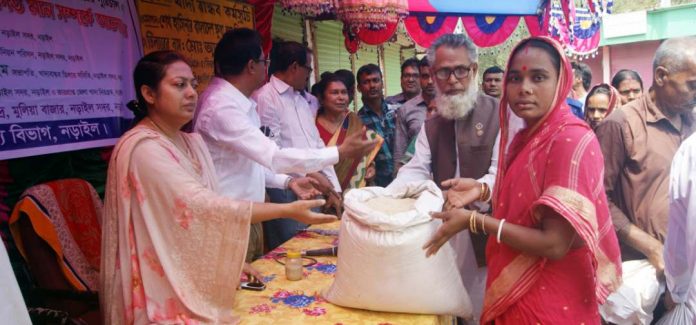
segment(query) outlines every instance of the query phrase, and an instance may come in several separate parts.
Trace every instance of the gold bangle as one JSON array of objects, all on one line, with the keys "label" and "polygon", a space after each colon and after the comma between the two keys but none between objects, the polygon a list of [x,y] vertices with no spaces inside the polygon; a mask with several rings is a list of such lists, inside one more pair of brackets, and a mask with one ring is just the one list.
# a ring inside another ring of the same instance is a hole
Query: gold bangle
[{"label": "gold bangle", "polygon": [[476,221],[475,219],[476,215],[476,211],[474,210],[472,210],[470,216],[470,224],[472,229],[470,229],[473,234],[478,234],[478,231]]},{"label": "gold bangle", "polygon": [[485,229],[485,219],[486,215],[485,214],[481,214],[481,220],[482,218],[481,225],[481,229],[483,234],[487,235],[487,233]]},{"label": "gold bangle", "polygon": [[481,188],[480,189],[479,201],[484,201],[485,189],[485,183],[483,182],[481,182],[480,185]]}]

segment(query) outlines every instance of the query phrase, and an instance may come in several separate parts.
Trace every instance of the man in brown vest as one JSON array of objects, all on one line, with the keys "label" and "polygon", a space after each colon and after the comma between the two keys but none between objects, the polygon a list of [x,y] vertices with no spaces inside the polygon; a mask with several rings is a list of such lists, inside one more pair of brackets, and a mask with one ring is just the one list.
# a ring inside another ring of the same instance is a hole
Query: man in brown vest
[{"label": "man in brown vest", "polygon": [[[416,140],[416,150],[413,159],[400,169],[391,187],[417,180],[433,179],[441,187],[443,182],[456,177],[477,179],[484,186],[492,187],[490,177],[484,177],[487,173],[494,155],[493,149],[499,129],[498,106],[499,100],[478,92],[477,71],[477,49],[470,39],[461,34],[442,35],[433,43],[427,54],[436,85],[436,95],[435,100],[438,114],[426,121]],[[454,236],[450,242],[457,254],[457,262],[465,286],[472,299],[476,324],[482,307],[486,273],[485,262],[485,236],[472,236],[465,230]],[[490,197],[481,197],[482,201],[486,201]]]}]

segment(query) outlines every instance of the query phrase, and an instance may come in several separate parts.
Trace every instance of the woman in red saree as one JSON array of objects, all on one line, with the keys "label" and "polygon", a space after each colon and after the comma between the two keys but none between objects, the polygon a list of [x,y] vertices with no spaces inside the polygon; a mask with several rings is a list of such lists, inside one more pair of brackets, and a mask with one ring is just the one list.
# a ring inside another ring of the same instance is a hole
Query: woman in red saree
[{"label": "woman in red saree", "polygon": [[513,51],[507,67],[503,96],[500,105],[501,127],[501,143],[507,143],[507,106],[526,122],[526,127],[515,135],[507,151],[501,147],[496,186],[493,201],[494,212],[492,217],[472,211],[452,210],[433,216],[444,220],[443,225],[425,246],[428,255],[433,253],[455,233],[468,227],[473,232],[483,231],[490,234],[486,253],[488,270],[481,324],[600,324],[598,306],[620,283],[620,253],[608,210],[603,184],[603,160],[600,148],[594,134],[587,124],[573,116],[565,102],[572,83],[572,70],[559,44],[546,36],[523,40]]},{"label": "woman in red saree", "polygon": [[378,139],[379,143],[368,155],[359,159],[349,158],[342,158],[334,167],[342,189],[365,187],[367,181],[375,176],[373,161],[378,152],[382,142],[380,137],[375,132],[365,129],[364,125],[356,114],[348,110],[349,100],[347,88],[342,79],[335,74],[329,73],[323,76],[321,81],[316,86],[316,95],[319,99],[320,107],[317,113],[316,124],[320,136],[327,147],[340,145],[349,134],[360,132],[373,139]]}]

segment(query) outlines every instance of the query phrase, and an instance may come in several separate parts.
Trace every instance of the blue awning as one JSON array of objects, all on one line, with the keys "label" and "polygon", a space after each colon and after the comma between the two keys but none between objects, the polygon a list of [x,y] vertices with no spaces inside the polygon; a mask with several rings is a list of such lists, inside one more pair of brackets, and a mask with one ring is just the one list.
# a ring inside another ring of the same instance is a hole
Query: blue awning
[{"label": "blue awning", "polygon": [[477,14],[498,15],[534,15],[538,14],[538,9],[545,0],[491,0],[487,1],[479,0],[472,1],[470,0],[409,0],[409,10],[410,14],[425,13],[433,13],[457,15]]}]

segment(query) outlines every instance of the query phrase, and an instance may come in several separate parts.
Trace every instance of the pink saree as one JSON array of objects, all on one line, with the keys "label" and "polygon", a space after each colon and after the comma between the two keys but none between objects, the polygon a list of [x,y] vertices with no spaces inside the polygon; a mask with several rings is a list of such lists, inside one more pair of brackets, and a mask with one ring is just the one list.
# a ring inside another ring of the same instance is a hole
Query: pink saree
[{"label": "pink saree", "polygon": [[[610,217],[603,185],[603,160],[601,150],[592,130],[582,121],[573,116],[564,101],[571,87],[572,70],[559,45],[552,38],[536,38],[549,43],[559,52],[562,59],[558,85],[552,108],[537,125],[527,127],[515,136],[506,154],[503,146],[500,151],[499,167],[494,198],[494,217],[510,223],[538,229],[542,223],[537,209],[543,205],[553,210],[571,224],[584,246],[570,250],[563,258],[556,260],[526,254],[497,241],[492,235],[487,244],[488,277],[481,324],[599,324],[598,304],[619,286],[621,273],[619,248]],[[507,143],[507,98],[505,93],[500,103],[501,127],[501,143]]]},{"label": "pink saree", "polygon": [[198,134],[183,134],[188,153],[183,152],[162,135],[149,127],[147,119],[122,136],[115,148],[109,165],[103,224],[100,300],[105,324],[139,324],[162,323],[173,324],[236,323],[238,319],[232,313],[235,295],[244,261],[249,233],[251,204],[247,202],[238,202],[220,196],[215,192],[216,186],[215,170],[206,147]]}]

